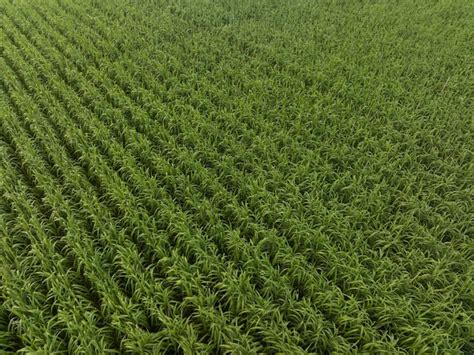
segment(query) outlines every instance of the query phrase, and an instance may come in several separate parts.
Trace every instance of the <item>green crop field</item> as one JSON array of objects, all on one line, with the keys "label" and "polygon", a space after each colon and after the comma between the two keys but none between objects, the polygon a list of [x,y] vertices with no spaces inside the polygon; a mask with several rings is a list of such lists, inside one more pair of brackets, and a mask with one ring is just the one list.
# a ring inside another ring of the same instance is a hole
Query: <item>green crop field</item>
[{"label": "green crop field", "polygon": [[73,354],[129,353],[134,354],[259,353],[474,354],[474,4],[471,0],[448,1],[176,0],[0,0],[0,353]]}]

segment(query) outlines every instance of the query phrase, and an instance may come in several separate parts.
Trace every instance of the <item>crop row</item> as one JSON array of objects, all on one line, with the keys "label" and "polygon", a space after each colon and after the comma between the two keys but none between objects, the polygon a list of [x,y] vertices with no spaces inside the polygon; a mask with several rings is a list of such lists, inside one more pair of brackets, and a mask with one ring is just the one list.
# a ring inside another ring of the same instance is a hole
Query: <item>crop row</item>
[{"label": "crop row", "polygon": [[[199,32],[177,46],[165,41],[160,51],[145,42],[156,40],[157,25],[135,9],[123,14],[96,3],[91,9],[93,19],[76,2],[56,1],[47,4],[2,4],[0,30],[2,191],[7,202],[0,216],[9,221],[2,232],[2,262],[13,265],[2,276],[2,293],[8,313],[0,309],[0,317],[20,319],[15,331],[30,351],[76,349],[92,352],[108,349],[136,352],[161,351],[272,351],[283,352],[371,350],[397,351],[408,349],[419,352],[461,348],[468,336],[470,317],[464,305],[471,303],[467,283],[469,251],[465,221],[469,212],[468,200],[451,192],[459,188],[469,194],[467,182],[459,183],[460,169],[467,156],[456,163],[437,163],[449,145],[439,145],[439,155],[420,155],[419,141],[402,144],[406,136],[367,121],[371,112],[337,89],[337,80],[317,89],[302,84],[293,67],[262,47],[229,34],[233,44],[226,46],[227,37],[210,47],[207,31]],[[316,109],[303,98],[308,90],[322,101],[318,115],[335,118],[333,112],[351,119],[346,123],[320,120],[313,128],[307,114]],[[122,30],[131,16],[135,31]],[[250,51],[255,58],[241,70]],[[359,128],[353,119],[361,117]]]}]

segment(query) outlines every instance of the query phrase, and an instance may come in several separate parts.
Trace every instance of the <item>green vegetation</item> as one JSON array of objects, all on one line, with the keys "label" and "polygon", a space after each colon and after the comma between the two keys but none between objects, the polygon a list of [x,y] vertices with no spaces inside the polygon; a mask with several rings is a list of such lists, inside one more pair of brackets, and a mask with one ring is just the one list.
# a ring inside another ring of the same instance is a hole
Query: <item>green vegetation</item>
[{"label": "green vegetation", "polygon": [[72,0],[0,0],[0,352],[71,353],[306,353],[474,353],[474,270],[473,57],[473,1],[411,1],[155,0],[76,1]]}]

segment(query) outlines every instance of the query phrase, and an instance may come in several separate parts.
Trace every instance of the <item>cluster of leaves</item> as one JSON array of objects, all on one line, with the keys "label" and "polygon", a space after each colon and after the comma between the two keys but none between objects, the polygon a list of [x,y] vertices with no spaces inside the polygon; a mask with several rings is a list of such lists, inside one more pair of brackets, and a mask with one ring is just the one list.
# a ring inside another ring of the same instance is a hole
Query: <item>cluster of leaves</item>
[{"label": "cluster of leaves", "polygon": [[468,89],[472,76],[472,40],[469,22],[474,6],[467,1],[425,3],[277,1],[148,1],[0,0],[0,309],[0,351],[55,352],[207,353],[450,352],[473,352],[473,207],[474,194],[472,96]]}]

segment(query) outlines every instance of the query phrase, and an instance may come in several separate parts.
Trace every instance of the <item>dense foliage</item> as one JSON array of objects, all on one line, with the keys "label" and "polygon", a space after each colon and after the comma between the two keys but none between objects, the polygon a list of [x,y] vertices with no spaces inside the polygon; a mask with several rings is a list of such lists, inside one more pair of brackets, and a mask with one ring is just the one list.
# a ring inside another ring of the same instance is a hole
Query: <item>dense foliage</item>
[{"label": "dense foliage", "polygon": [[348,1],[218,0],[0,1],[0,351],[97,353],[112,352],[151,353],[253,353],[257,352],[304,353],[355,352],[474,353],[473,302],[474,169],[473,160],[473,1]]}]

